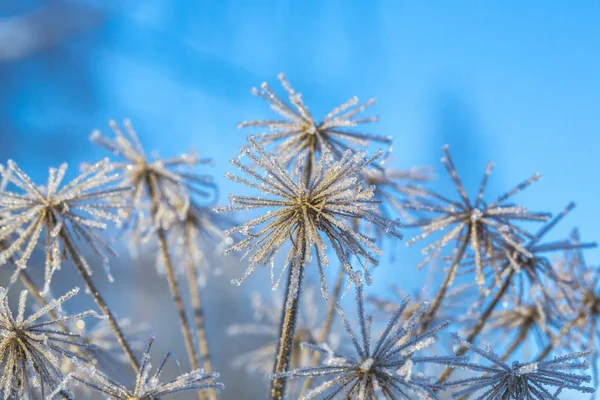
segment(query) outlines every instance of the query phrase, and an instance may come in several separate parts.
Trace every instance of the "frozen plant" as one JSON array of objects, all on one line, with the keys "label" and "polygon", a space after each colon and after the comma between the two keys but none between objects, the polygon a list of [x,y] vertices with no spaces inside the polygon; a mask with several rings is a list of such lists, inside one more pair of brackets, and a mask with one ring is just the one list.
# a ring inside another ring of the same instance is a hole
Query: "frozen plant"
[{"label": "frozen plant", "polygon": [[[74,289],[25,318],[27,291],[22,291],[19,300],[16,318],[11,311],[8,302],[8,291],[0,286],[0,392],[5,400],[11,398],[26,399],[45,398],[62,385],[64,378],[61,368],[61,362],[63,358],[80,362],[85,360],[72,349],[74,348],[84,349],[91,345],[84,344],[78,334],[67,331],[60,328],[66,322],[81,319],[85,317],[95,315],[92,311],[88,311],[73,315],[60,316],[55,319],[44,319],[50,312],[59,309],[63,303],[77,294],[79,289]],[[63,395],[70,399],[70,394],[64,391]]]},{"label": "frozen plant", "polygon": [[558,400],[561,392],[565,389],[575,390],[584,393],[594,393],[594,388],[582,385],[590,381],[592,377],[572,372],[579,370],[585,370],[589,367],[587,362],[577,362],[576,359],[588,357],[589,351],[574,353],[548,360],[523,363],[515,361],[510,365],[506,363],[490,349],[484,350],[472,345],[454,333],[455,340],[462,346],[466,347],[492,363],[491,365],[458,361],[455,366],[473,371],[483,373],[478,376],[447,382],[447,387],[460,389],[452,394],[454,399],[467,395],[478,394],[478,399],[485,400],[505,399],[510,400]]},{"label": "frozen plant", "polygon": [[391,148],[391,137],[371,134],[351,129],[362,124],[378,121],[377,117],[356,118],[357,115],[375,103],[375,99],[371,99],[365,103],[358,105],[358,97],[353,97],[341,105],[335,108],[320,122],[316,121],[303,101],[301,94],[294,91],[281,72],[278,77],[288,96],[290,104],[286,104],[265,82],[261,84],[261,89],[253,88],[251,93],[270,103],[272,109],[284,119],[257,120],[245,121],[237,126],[242,127],[264,127],[270,130],[254,136],[256,143],[262,147],[268,147],[273,143],[275,148],[270,149],[273,154],[277,154],[283,166],[290,166],[300,153],[309,153],[309,162],[316,166],[318,161],[317,156],[329,152],[333,154],[334,158],[339,159],[348,150],[355,151],[357,146],[366,146],[371,142],[385,144]]},{"label": "frozen plant", "polygon": [[316,345],[304,342],[303,347],[323,353],[325,361],[319,365],[296,369],[288,372],[272,374],[273,378],[284,376],[292,379],[312,377],[322,379],[322,383],[305,394],[304,399],[326,398],[330,399],[337,398],[364,400],[371,399],[437,399],[436,391],[443,389],[443,385],[438,385],[435,379],[413,371],[413,364],[433,362],[449,365],[459,362],[460,358],[452,356],[417,357],[413,354],[431,345],[437,332],[445,328],[448,324],[442,324],[421,334],[416,334],[419,319],[426,310],[427,305],[423,305],[405,321],[400,321],[410,300],[406,298],[390,320],[381,336],[373,346],[371,342],[371,317],[365,315],[361,276],[358,272],[355,277],[356,299],[358,306],[358,322],[360,333],[355,330],[339,305],[337,307],[338,314],[353,345],[355,354],[343,353],[333,350],[325,344]]}]

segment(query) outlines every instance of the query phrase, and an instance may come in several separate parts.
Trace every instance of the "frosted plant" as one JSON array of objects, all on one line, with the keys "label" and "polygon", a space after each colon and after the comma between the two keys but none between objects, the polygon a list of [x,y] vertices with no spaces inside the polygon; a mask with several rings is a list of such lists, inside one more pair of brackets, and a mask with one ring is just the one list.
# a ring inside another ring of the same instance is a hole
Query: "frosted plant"
[{"label": "frosted plant", "polygon": [[[242,367],[251,373],[259,373],[266,375],[272,372],[274,358],[277,352],[278,338],[280,326],[280,317],[284,304],[284,298],[275,295],[272,302],[266,302],[258,292],[253,292],[251,298],[252,306],[255,316],[255,322],[230,325],[227,332],[231,336],[251,336],[265,338],[269,341],[255,350],[236,357],[233,362],[234,367]],[[310,351],[300,349],[300,343],[305,342],[316,344],[321,330],[322,316],[319,310],[320,306],[315,298],[315,288],[309,285],[303,292],[295,333],[290,368],[297,368],[309,365],[310,359]],[[335,349],[339,341],[338,335],[332,334],[330,338],[330,343]]]},{"label": "frosted plant", "polygon": [[195,174],[188,169],[195,165],[209,164],[211,160],[202,158],[194,154],[184,154],[169,159],[149,158],[143,148],[136,133],[129,120],[124,120],[125,134],[115,121],[110,121],[110,125],[115,135],[114,139],[109,139],[96,130],[91,134],[90,141],[108,150],[121,160],[112,163],[113,168],[122,172],[123,184],[134,188],[128,199],[131,213],[128,220],[133,230],[134,242],[145,238],[152,233],[154,222],[159,214],[173,209],[173,204],[189,203],[189,194],[197,195],[204,198],[209,198],[215,195],[217,189],[211,176]]},{"label": "frosted plant", "polygon": [[498,249],[492,250],[487,262],[492,268],[498,282],[500,278],[509,274],[514,275],[510,287],[517,290],[519,299],[523,297],[532,286],[546,298],[542,301],[553,302],[556,297],[558,291],[563,291],[565,296],[572,290],[570,278],[566,276],[561,277],[551,257],[552,253],[587,249],[596,247],[596,243],[576,243],[569,239],[546,242],[541,240],[576,206],[571,202],[563,211],[540,228],[538,232],[531,236],[523,246],[527,254],[520,251],[515,251],[507,253]]},{"label": "frosted plant", "polygon": [[270,130],[255,136],[256,143],[267,148],[270,144],[277,144],[272,150],[272,154],[277,154],[283,166],[290,166],[298,155],[307,151],[310,155],[312,164],[317,165],[317,155],[330,151],[336,159],[342,157],[346,150],[355,150],[356,146],[367,146],[371,142],[385,144],[391,147],[391,137],[371,134],[350,129],[359,125],[377,121],[377,117],[356,118],[357,115],[375,103],[374,98],[358,106],[358,97],[353,97],[345,103],[335,108],[319,123],[315,120],[302,100],[301,94],[294,91],[282,73],[278,74],[279,80],[287,93],[290,104],[286,104],[265,82],[261,84],[261,89],[253,88],[252,93],[270,103],[272,109],[284,119],[245,121],[237,126],[242,127],[265,127]]},{"label": "frosted plant", "polygon": [[46,264],[44,292],[48,291],[53,273],[61,267],[62,255],[61,245],[65,247],[67,254],[81,263],[87,274],[91,274],[91,268],[78,246],[78,242],[85,242],[104,263],[109,277],[108,264],[109,256],[115,254],[96,231],[106,229],[108,221],[119,223],[118,211],[123,205],[119,196],[126,188],[118,188],[108,185],[118,179],[118,175],[112,174],[110,166],[106,160],[94,164],[85,172],[61,187],[67,168],[67,164],[63,164],[57,169],[50,167],[47,186],[36,186],[31,180],[14,162],[9,160],[7,168],[3,175],[17,190],[5,190],[0,192],[0,214],[5,214],[0,231],[0,241],[16,236],[7,249],[0,252],[0,265],[5,263],[20,251],[19,257],[15,261],[18,267],[13,279],[15,279],[19,270],[25,268],[44,231]]},{"label": "frosted plant", "polygon": [[216,381],[220,375],[215,373],[206,374],[201,368],[160,383],[160,376],[170,356],[170,352],[165,356],[156,371],[151,375],[152,366],[150,353],[154,338],[150,338],[146,345],[139,372],[135,379],[135,383],[132,388],[128,388],[112,379],[101,371],[94,368],[86,368],[82,369],[94,380],[89,381],[73,375],[74,380],[85,385],[112,400],[154,400],[160,397],[185,392],[196,392],[211,389],[223,389],[223,384]]},{"label": "frosted plant", "polygon": [[578,358],[583,358],[589,355],[589,351],[579,352],[570,354],[550,360],[524,363],[516,361],[509,365],[490,349],[484,350],[472,345],[454,333],[455,338],[460,345],[467,347],[480,356],[490,361],[491,365],[468,362],[457,362],[458,367],[477,372],[483,373],[482,375],[448,382],[447,387],[460,389],[452,394],[454,399],[466,395],[478,395],[477,399],[486,400],[505,399],[509,400],[534,399],[544,400],[559,399],[559,394],[565,389],[578,391],[582,393],[593,393],[594,389],[583,385],[591,380],[590,376],[572,372],[579,370],[585,370],[589,367],[587,362],[576,362]]},{"label": "frosted plant", "polygon": [[[82,357],[70,349],[84,350],[89,346],[82,342],[80,336],[74,333],[58,329],[61,325],[68,321],[77,320],[95,314],[89,311],[69,316],[61,316],[52,320],[42,319],[52,311],[57,311],[63,303],[77,294],[78,289],[74,289],[58,299],[52,301],[37,311],[25,318],[27,291],[22,291],[19,300],[17,317],[13,316],[8,303],[8,291],[0,287],[0,392],[5,400],[11,398],[44,398],[49,395],[62,384],[64,377],[61,371],[61,359],[65,358],[73,360],[85,361]],[[69,393],[64,393],[67,398]]]},{"label": "frosted plant", "polygon": [[360,172],[378,156],[365,160],[365,154],[346,152],[339,161],[333,162],[327,157],[321,158],[309,180],[304,179],[304,163],[300,161],[296,163],[295,181],[276,158],[266,153],[254,140],[250,139],[250,146],[240,156],[246,156],[258,165],[268,176],[262,176],[240,162],[239,157],[230,162],[247,174],[252,180],[227,173],[227,178],[254,188],[272,197],[253,197],[230,195],[231,206],[220,208],[216,211],[229,211],[263,209],[272,209],[264,214],[226,232],[239,232],[249,237],[235,244],[226,251],[245,251],[245,256],[249,255],[250,264],[243,277],[235,282],[239,284],[251,274],[257,266],[271,263],[271,275],[275,288],[280,281],[274,279],[274,258],[282,246],[290,239],[293,244],[287,256],[286,265],[299,258],[302,267],[309,264],[313,246],[321,278],[323,295],[327,296],[326,282],[323,267],[328,264],[326,239],[350,275],[354,272],[347,257],[354,255],[360,258],[367,274],[370,265],[378,265],[373,253],[382,254],[371,239],[355,231],[345,220],[352,219],[366,220],[380,227],[387,233],[397,237],[401,237],[398,231],[399,223],[380,216],[377,212],[377,203],[373,198],[373,189],[364,186],[359,176]]},{"label": "frosted plant", "polygon": [[459,201],[451,200],[435,192],[422,188],[413,188],[419,192],[417,202],[406,203],[405,208],[427,213],[432,216],[419,218],[405,226],[420,227],[423,232],[406,243],[410,245],[418,241],[425,239],[438,232],[444,232],[443,236],[427,246],[423,251],[428,256],[423,263],[436,256],[443,248],[452,243],[456,244],[455,260],[449,274],[451,283],[459,263],[464,257],[466,248],[470,244],[475,254],[476,276],[479,285],[484,286],[483,255],[489,249],[498,249],[508,254],[516,251],[527,256],[531,256],[530,252],[522,246],[523,238],[529,234],[514,224],[519,221],[546,221],[549,217],[549,213],[530,212],[525,207],[507,203],[507,200],[541,178],[536,174],[500,196],[491,203],[484,201],[483,197],[493,166],[492,162],[488,165],[474,201],[470,200],[456,170],[447,145],[443,147],[445,155],[441,160],[451,178],[459,195]]},{"label": "frosted plant", "polygon": [[273,378],[284,376],[293,379],[311,377],[320,378],[324,380],[320,385],[306,393],[304,399],[322,398],[367,399],[437,399],[436,392],[444,386],[436,384],[435,379],[413,372],[414,364],[431,362],[449,364],[457,362],[461,358],[440,356],[418,357],[413,354],[431,345],[437,332],[448,325],[444,324],[420,334],[414,334],[419,319],[426,309],[425,305],[405,321],[400,321],[410,300],[407,298],[392,317],[375,345],[371,345],[371,318],[365,314],[360,272],[355,275],[356,297],[360,330],[360,336],[353,328],[339,305],[337,311],[353,345],[356,355],[344,354],[333,350],[325,344],[319,345],[304,343],[304,347],[322,353],[325,357],[324,362],[316,366],[301,368],[278,374],[272,374]]},{"label": "frosted plant", "polygon": [[12,235],[16,237],[7,249],[0,253],[0,264],[4,263],[20,251],[19,258],[15,261],[18,267],[13,280],[20,269],[24,269],[42,234],[44,232],[46,262],[44,292],[48,292],[53,273],[61,267],[62,260],[68,256],[72,261],[98,306],[107,318],[133,367],[137,370],[137,363],[112,312],[91,278],[92,269],[78,246],[78,242],[84,242],[103,261],[109,280],[113,280],[108,267],[108,256],[114,254],[112,250],[96,231],[107,229],[107,222],[120,223],[118,213],[123,207],[121,196],[128,188],[109,185],[119,178],[113,171],[108,161],[104,160],[90,166],[85,171],[65,185],[60,187],[68,166],[63,163],[58,169],[50,168],[47,186],[36,186],[26,174],[13,162],[8,160],[8,169],[2,176],[19,189],[21,193],[6,190],[0,193],[0,212],[5,214],[0,231],[0,240],[4,240]]}]

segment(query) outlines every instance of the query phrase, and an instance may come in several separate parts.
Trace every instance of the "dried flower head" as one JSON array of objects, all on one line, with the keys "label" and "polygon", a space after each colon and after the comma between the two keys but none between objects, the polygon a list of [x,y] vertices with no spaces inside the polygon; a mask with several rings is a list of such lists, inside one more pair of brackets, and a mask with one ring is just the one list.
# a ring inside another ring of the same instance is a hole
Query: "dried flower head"
[{"label": "dried flower head", "polygon": [[340,158],[346,150],[355,150],[355,146],[368,146],[370,142],[386,144],[391,148],[392,141],[390,136],[384,136],[355,131],[351,129],[359,125],[377,121],[378,117],[354,118],[360,113],[375,103],[373,98],[358,106],[358,97],[353,97],[345,103],[335,108],[319,123],[315,120],[302,100],[301,94],[294,91],[282,73],[278,77],[288,96],[290,104],[286,104],[265,82],[261,84],[261,89],[253,88],[251,93],[270,103],[271,109],[285,119],[279,120],[267,120],[245,121],[239,124],[239,128],[250,127],[267,127],[270,132],[265,132],[255,136],[256,143],[262,146],[268,146],[275,143],[278,145],[271,151],[278,156],[283,166],[290,166],[296,157],[303,152],[308,152],[314,166],[317,161],[317,155],[330,151],[335,158]]},{"label": "dried flower head", "polygon": [[27,291],[22,291],[18,306],[18,315],[14,317],[9,307],[7,290],[0,288],[0,367],[1,371],[0,388],[4,399],[13,398],[24,399],[45,398],[62,385],[64,377],[61,371],[61,362],[63,358],[82,361],[84,359],[71,349],[85,350],[88,346],[83,343],[79,335],[58,328],[66,322],[79,319],[96,314],[90,311],[68,316],[61,316],[57,319],[44,321],[43,317],[53,310],[57,311],[64,302],[77,294],[78,289],[74,289],[58,299],[52,301],[34,313],[25,318],[25,314]]},{"label": "dried flower head", "polygon": [[[165,159],[150,159],[146,154],[136,133],[129,120],[124,120],[125,134],[114,120],[109,123],[115,135],[113,140],[101,135],[100,131],[94,131],[90,138],[92,142],[110,151],[117,157],[123,159],[112,163],[113,168],[122,172],[123,184],[133,188],[129,201],[132,213],[129,222],[133,230],[135,238],[143,238],[151,233],[157,217],[163,212],[168,212],[174,209],[174,204],[189,204],[189,193],[205,198],[215,197],[217,188],[211,176],[199,175],[185,169],[197,165],[211,163],[210,159],[204,159],[194,154],[183,154],[177,157]],[[180,211],[185,212],[185,207]],[[148,219],[148,214],[153,217]]]},{"label": "dried flower head", "polygon": [[[500,282],[501,278],[512,272],[515,274],[510,288],[516,292],[517,299],[522,299],[530,292],[532,287],[538,292],[537,297],[544,297],[538,301],[553,303],[560,297],[568,299],[569,295],[573,288],[572,277],[565,275],[561,276],[551,255],[555,254],[582,250],[596,247],[596,243],[589,243],[575,242],[569,239],[545,242],[541,240],[575,207],[575,203],[570,203],[558,214],[543,226],[524,243],[522,247],[526,252],[515,250],[511,252],[501,251],[497,249],[492,250],[487,258],[486,263],[490,265],[497,282]],[[557,310],[558,306],[553,304],[552,307]]]},{"label": "dried flower head", "polygon": [[[456,258],[459,262],[465,254],[466,247],[469,243],[473,251],[476,268],[476,279],[481,288],[485,283],[483,255],[492,249],[499,249],[509,255],[515,250],[527,256],[531,256],[530,252],[522,245],[523,237],[529,237],[528,233],[514,223],[520,221],[546,221],[549,217],[549,213],[531,212],[522,206],[504,203],[510,198],[541,178],[536,174],[500,196],[489,204],[483,198],[493,164],[488,164],[476,197],[474,201],[470,200],[456,170],[447,145],[442,148],[446,156],[441,159],[443,164],[449,174],[460,197],[458,201],[451,200],[435,192],[422,188],[413,188],[419,192],[417,202],[407,202],[404,208],[433,215],[429,217],[420,217],[405,226],[410,227],[421,227],[423,233],[411,239],[407,244],[410,245],[427,238],[437,232],[445,231],[443,236],[424,248],[423,252],[428,255],[421,265],[423,265],[434,257],[451,242],[456,244]],[[454,276],[458,262],[455,262],[449,273]]]},{"label": "dried flower head", "polygon": [[[333,162],[327,157],[321,158],[309,178],[305,178],[305,164],[301,159],[296,163],[295,180],[275,157],[266,153],[256,142],[250,139],[250,145],[240,156],[246,156],[265,172],[265,177],[239,162],[239,157],[230,162],[247,174],[251,180],[229,174],[225,175],[230,179],[256,189],[273,197],[229,196],[232,206],[221,208],[216,211],[228,211],[262,209],[272,209],[265,214],[229,230],[228,233],[238,232],[248,237],[235,244],[226,251],[244,251],[249,255],[250,264],[242,278],[235,282],[240,283],[253,272],[256,266],[271,263],[271,275],[274,282],[274,258],[280,249],[289,239],[293,243],[287,256],[286,265],[299,259],[303,268],[311,261],[311,248],[314,247],[322,285],[323,295],[328,296],[323,267],[328,264],[326,239],[350,275],[354,272],[347,257],[354,255],[360,259],[367,273],[370,265],[378,265],[374,254],[382,253],[374,244],[374,240],[354,230],[346,221],[350,219],[366,220],[381,227],[387,233],[399,237],[399,222],[388,220],[378,214],[372,188],[365,187],[358,174],[378,156],[367,160],[364,153],[346,152],[339,161]],[[278,284],[280,277],[274,285]]]},{"label": "dried flower head", "polygon": [[142,359],[142,363],[133,388],[129,389],[95,368],[84,368],[84,371],[94,380],[88,381],[74,375],[72,379],[113,400],[154,400],[160,397],[185,392],[195,392],[210,389],[223,389],[223,384],[215,381],[220,376],[216,373],[207,374],[201,369],[195,370],[164,382],[160,382],[160,376],[170,356],[170,352],[165,356],[155,373],[151,375],[151,358],[150,353],[154,338],[150,338],[147,343]]},{"label": "dried flower head", "polygon": [[[17,191],[6,190],[0,192],[0,214],[5,214],[0,231],[0,241],[15,237],[7,248],[0,252],[0,266],[12,258],[16,258],[17,271],[13,277],[13,281],[21,269],[25,269],[43,231],[45,233],[45,252],[46,260],[44,294],[48,291],[53,273],[60,268],[62,259],[61,245],[70,249],[69,253],[76,254],[78,259],[91,275],[91,268],[77,245],[77,241],[84,242],[103,261],[107,275],[111,278],[108,268],[109,256],[115,254],[96,231],[106,229],[108,220],[119,224],[118,212],[123,206],[120,196],[127,188],[119,188],[109,185],[119,177],[112,170],[106,159],[91,166],[87,170],[65,185],[60,187],[68,166],[64,163],[57,169],[50,167],[47,186],[37,186],[31,180],[13,161],[8,161],[8,167],[3,176],[8,182],[16,187]],[[19,257],[12,257],[20,251]]]},{"label": "dried flower head", "polygon": [[407,298],[391,318],[375,346],[371,346],[371,318],[365,315],[360,273],[356,273],[356,294],[360,331],[360,337],[352,328],[342,308],[337,304],[337,312],[356,351],[356,355],[344,354],[333,350],[325,344],[319,345],[304,343],[304,347],[321,353],[326,357],[321,365],[302,368],[279,374],[273,374],[272,377],[303,378],[307,377],[324,378],[323,383],[306,393],[305,399],[322,398],[367,399],[411,399],[415,398],[436,399],[436,391],[442,388],[434,379],[413,371],[413,364],[432,362],[450,365],[461,358],[437,356],[429,357],[416,357],[414,353],[431,345],[437,332],[446,327],[447,323],[420,334],[416,334],[419,319],[426,309],[426,305],[422,307],[404,322],[400,320],[410,300]]},{"label": "dried flower head", "polygon": [[559,399],[559,394],[565,389],[570,389],[585,393],[593,393],[595,389],[582,385],[591,380],[590,376],[577,374],[570,371],[585,370],[589,367],[587,362],[573,362],[579,358],[583,358],[589,355],[589,351],[574,353],[555,358],[551,360],[525,363],[513,362],[511,367],[503,361],[491,349],[483,350],[471,344],[454,333],[455,338],[460,345],[469,348],[477,354],[490,361],[493,365],[486,365],[469,362],[458,362],[456,366],[469,370],[484,373],[479,376],[452,381],[447,383],[447,387],[457,387],[462,389],[452,394],[453,398],[457,398],[467,395],[478,394],[478,399],[486,400],[505,399],[509,400],[534,399],[544,400]]},{"label": "dried flower head", "polygon": [[[269,339],[267,343],[252,351],[235,358],[232,364],[236,367],[242,367],[250,373],[259,373],[266,375],[273,371],[273,364],[277,351],[280,326],[280,316],[284,306],[284,298],[275,295],[272,302],[266,302],[258,292],[253,292],[251,299],[255,317],[255,322],[230,325],[227,331],[229,335],[236,336],[243,335],[247,337],[251,336]],[[316,344],[321,331],[321,325],[323,318],[320,314],[315,293],[314,287],[308,286],[303,291],[294,337],[292,356],[290,364],[291,368],[296,368],[308,366],[310,362],[310,351],[299,348],[302,342]],[[330,343],[335,349],[339,341],[337,334],[330,334]]]}]

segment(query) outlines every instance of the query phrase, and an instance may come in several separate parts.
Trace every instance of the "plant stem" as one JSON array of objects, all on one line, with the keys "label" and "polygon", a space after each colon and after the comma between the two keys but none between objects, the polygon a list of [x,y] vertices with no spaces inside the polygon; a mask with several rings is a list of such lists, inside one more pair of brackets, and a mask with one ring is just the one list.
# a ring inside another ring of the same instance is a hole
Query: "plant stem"
[{"label": "plant stem", "polygon": [[[470,333],[466,338],[467,342],[472,343],[477,336],[481,333],[485,324],[489,319],[503,295],[504,295],[510,285],[515,272],[515,269],[511,268],[502,285],[496,293],[496,294],[485,310],[481,315]],[[443,382],[447,380],[455,369],[451,367],[447,367],[440,377],[438,382]],[[461,356],[467,351],[467,347],[461,346],[456,353],[457,356]]]},{"label": "plant stem", "polygon": [[126,339],[124,334],[112,312],[97,288],[95,284],[87,272],[77,252],[74,248],[69,237],[63,232],[61,232],[61,237],[66,249],[74,263],[78,271],[94,300],[104,316],[106,316],[111,327],[114,332],[119,343],[123,349],[128,359],[133,370],[137,374],[139,370],[139,363]]},{"label": "plant stem", "polygon": [[[282,311],[282,320],[279,338],[278,351],[276,355],[273,373],[281,373],[287,371],[290,361],[293,348],[293,342],[296,322],[298,315],[302,278],[304,267],[304,259],[299,262],[290,262],[288,280],[286,291],[286,299],[284,307]],[[283,400],[285,392],[286,378],[276,378],[272,380],[270,391],[270,400]],[[298,280],[296,284],[292,285],[293,278],[298,275]]]},{"label": "plant stem", "polygon": [[164,262],[169,288],[178,312],[181,327],[191,366],[193,370],[199,369],[199,364],[198,359],[192,336],[191,327],[182,300],[180,288],[169,252],[165,229],[157,223],[157,218],[160,196],[154,183],[149,174],[146,178],[146,184],[151,203],[151,214],[153,221],[156,225],[156,233],[159,245],[160,252]]},{"label": "plant stem", "polygon": [[[329,336],[335,315],[335,305],[340,294],[346,272],[344,266],[342,265],[339,271],[334,288],[330,297],[326,315],[318,340],[318,344],[325,342]],[[312,377],[308,377],[304,383],[301,392],[300,399],[310,387],[313,379]],[[320,360],[321,353],[315,351],[311,360],[311,366],[315,366]]]},{"label": "plant stem", "polygon": [[[197,267],[193,261],[192,257],[188,254],[187,261],[187,275],[191,301],[192,306],[194,313],[194,321],[196,330],[196,334],[200,355],[202,359],[202,365],[206,373],[212,373],[212,367],[211,359],[204,321],[204,312],[197,280]],[[211,389],[198,393],[202,399],[216,400],[216,395],[214,390]],[[186,233],[186,245],[189,250],[192,245],[189,239],[190,235]]]},{"label": "plant stem", "polygon": [[422,319],[418,333],[421,334],[426,330],[433,320],[454,278],[456,274],[456,271],[466,251],[467,245],[468,245],[471,232],[471,225],[468,225],[467,231],[464,236],[456,256],[446,276],[444,281],[433,302],[431,307]]},{"label": "plant stem", "polygon": [[160,226],[157,230],[157,234],[160,251],[164,261],[169,288],[173,299],[177,309],[184,338],[192,369],[199,369],[199,364],[193,340],[191,328],[183,303],[179,286],[173,264],[168,250],[168,246],[165,231]]}]

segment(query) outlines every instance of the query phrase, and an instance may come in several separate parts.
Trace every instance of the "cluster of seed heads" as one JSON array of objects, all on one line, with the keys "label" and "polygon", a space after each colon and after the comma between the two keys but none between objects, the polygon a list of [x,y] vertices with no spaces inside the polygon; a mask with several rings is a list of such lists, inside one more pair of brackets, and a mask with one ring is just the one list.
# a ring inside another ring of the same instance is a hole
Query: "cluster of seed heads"
[{"label": "cluster of seed heads", "polygon": [[[494,199],[485,199],[493,164],[488,164],[474,197],[469,197],[447,145],[441,160],[456,193],[456,198],[428,188],[434,175],[431,168],[390,169],[391,137],[359,131],[379,118],[358,116],[375,103],[374,98],[360,105],[356,96],[332,110],[321,120],[315,119],[302,99],[281,73],[278,77],[287,95],[287,102],[265,83],[251,92],[267,102],[277,119],[244,121],[238,127],[259,129],[231,162],[240,174],[227,173],[225,177],[257,193],[253,196],[229,195],[230,205],[218,206],[218,186],[211,176],[197,174],[193,169],[212,161],[190,153],[164,159],[146,152],[128,119],[123,130],[111,120],[112,138],[93,131],[91,141],[109,151],[114,158],[82,166],[81,173],[65,184],[67,164],[49,170],[45,184],[37,184],[11,159],[0,167],[0,264],[11,270],[9,283],[0,288],[0,396],[4,399],[85,399],[94,393],[112,400],[150,400],[196,392],[201,400],[213,400],[225,388],[212,368],[203,298],[212,288],[208,276],[221,274],[215,255],[241,253],[247,268],[234,283],[240,285],[261,266],[270,267],[271,287],[276,290],[287,271],[286,295],[269,302],[259,293],[252,294],[253,321],[240,321],[227,327],[229,338],[263,337],[266,343],[234,358],[233,364],[249,373],[264,375],[271,384],[270,399],[281,400],[286,394],[301,399],[440,399],[445,393],[456,399],[560,399],[565,392],[593,393],[598,383],[598,347],[600,343],[600,272],[586,262],[583,252],[597,244],[582,241],[576,228],[567,239],[547,241],[546,236],[575,208],[572,202],[555,216],[513,202],[518,194],[541,178],[537,173]],[[149,243],[157,249],[158,269],[164,272],[177,310],[191,368],[174,377],[163,377],[171,352],[154,368],[150,356],[155,337],[147,335],[145,327],[116,317],[92,278],[97,262],[104,266],[109,281],[113,281],[108,262],[117,254],[102,234],[112,223],[128,236],[133,254]],[[382,239],[398,241],[404,231],[412,231],[407,246],[425,242],[422,263],[431,270],[426,286],[411,299],[401,288],[408,266],[396,265],[395,300],[379,295],[365,296],[363,283],[373,283],[372,271],[383,254]],[[52,298],[53,275],[67,263],[73,263],[99,310],[67,315],[61,305],[78,294],[77,288],[56,299]],[[25,285],[14,314],[9,307],[9,292],[18,281]],[[343,293],[354,286],[355,315],[341,305]],[[133,371],[132,379],[114,373],[129,364]],[[311,274],[318,276],[322,296],[315,295]],[[44,260],[44,274],[37,273],[37,251]],[[37,308],[27,309],[28,294],[40,303]],[[330,270],[339,272],[334,286],[328,284]],[[43,275],[43,287],[36,287],[37,275]],[[374,304],[375,315],[368,314],[367,303]],[[244,221],[244,212],[260,213]],[[302,384],[285,386],[287,381],[302,380]],[[444,334],[449,325],[460,333]],[[188,282],[186,297],[180,281]],[[592,376],[583,372],[592,364]],[[382,324],[375,316],[387,316]]]}]

